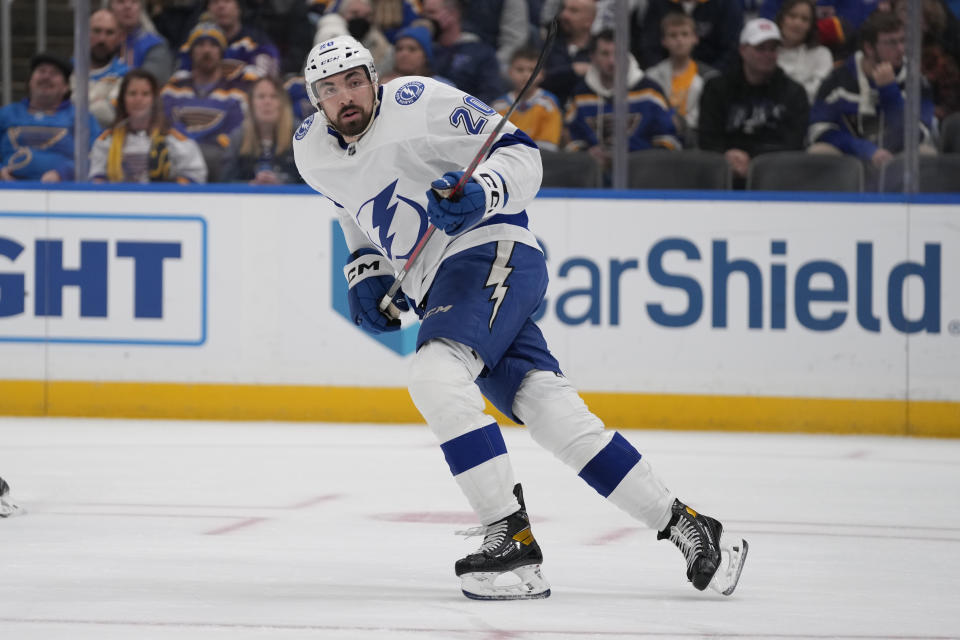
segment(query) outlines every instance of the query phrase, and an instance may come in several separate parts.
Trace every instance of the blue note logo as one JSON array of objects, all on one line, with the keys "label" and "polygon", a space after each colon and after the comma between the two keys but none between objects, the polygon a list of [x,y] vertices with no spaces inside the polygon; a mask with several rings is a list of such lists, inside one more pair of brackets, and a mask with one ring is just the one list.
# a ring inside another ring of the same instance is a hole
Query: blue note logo
[{"label": "blue note logo", "polygon": [[316,114],[311,114],[301,123],[297,130],[295,134],[295,140],[302,140],[307,134],[313,122],[314,118]]},{"label": "blue note logo", "polygon": [[402,105],[410,105],[417,101],[424,91],[425,87],[423,83],[419,81],[410,81],[400,87],[395,94],[395,98],[398,103]]}]

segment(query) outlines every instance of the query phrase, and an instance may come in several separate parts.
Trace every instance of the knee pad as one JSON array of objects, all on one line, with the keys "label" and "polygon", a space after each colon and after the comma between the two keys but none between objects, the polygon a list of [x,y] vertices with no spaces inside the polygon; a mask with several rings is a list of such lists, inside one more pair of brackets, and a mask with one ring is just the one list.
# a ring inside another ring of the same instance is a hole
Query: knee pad
[{"label": "knee pad", "polygon": [[482,368],[484,363],[475,356],[469,347],[446,339],[429,340],[422,346],[414,357],[411,365],[408,389],[414,403],[438,438],[443,442],[493,422],[492,418],[484,414],[484,404],[482,396],[474,381]]},{"label": "knee pad", "polygon": [[608,444],[614,432],[605,430],[601,420],[591,413],[577,392],[567,379],[552,372],[534,370],[526,376],[518,391],[514,404],[514,411],[519,419],[523,421],[535,441],[566,464],[578,471]]}]

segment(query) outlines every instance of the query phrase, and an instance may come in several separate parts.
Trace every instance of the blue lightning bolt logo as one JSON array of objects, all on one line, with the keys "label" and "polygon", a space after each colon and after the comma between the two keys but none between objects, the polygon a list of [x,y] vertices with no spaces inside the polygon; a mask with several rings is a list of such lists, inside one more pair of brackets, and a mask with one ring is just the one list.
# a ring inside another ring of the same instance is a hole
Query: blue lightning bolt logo
[{"label": "blue lightning bolt logo", "polygon": [[391,249],[396,232],[390,234],[390,229],[398,204],[390,204],[393,197],[398,180],[394,180],[391,184],[375,196],[372,200],[373,207],[371,221],[373,228],[379,232],[380,245],[388,256],[392,256]]},{"label": "blue lightning bolt logo", "polygon": [[[368,234],[369,239],[379,246],[389,259],[405,259],[416,245],[416,240],[425,233],[428,222],[425,209],[414,200],[396,193],[398,178],[384,188],[375,196],[362,204],[357,214],[357,220],[362,228],[366,228],[361,219],[366,220],[365,212],[369,211],[369,226],[371,230]],[[417,238],[412,237],[412,226],[418,218]],[[394,254],[400,254],[406,250],[407,256]],[[392,251],[396,244],[397,252]],[[411,212],[417,217],[410,216]]]},{"label": "blue lightning bolt logo", "polygon": [[511,241],[498,241],[497,246],[497,254],[489,273],[484,288],[494,287],[488,299],[495,304],[487,327],[491,330],[504,298],[509,290],[509,286],[505,284],[506,280],[513,271],[513,267],[508,265],[515,243]]}]

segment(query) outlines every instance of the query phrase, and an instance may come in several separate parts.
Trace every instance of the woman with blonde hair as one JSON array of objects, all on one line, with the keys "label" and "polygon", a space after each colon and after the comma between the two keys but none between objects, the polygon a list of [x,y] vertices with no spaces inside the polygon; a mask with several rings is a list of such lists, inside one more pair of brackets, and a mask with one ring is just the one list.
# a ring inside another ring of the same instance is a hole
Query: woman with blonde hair
[{"label": "woman with blonde hair", "polygon": [[91,150],[89,178],[95,182],[133,182],[144,183],[157,182],[202,183],[207,180],[207,168],[198,144],[167,125],[162,114],[157,79],[150,73],[141,69],[133,69],[125,75],[120,86],[114,124],[98,137]]},{"label": "woman with blonde hair", "polygon": [[254,82],[249,91],[250,112],[241,128],[242,135],[234,138],[224,160],[223,180],[247,182],[251,184],[282,184],[302,182],[296,167],[293,153],[292,140],[294,129],[294,117],[288,95],[278,80],[272,77],[263,77]]}]

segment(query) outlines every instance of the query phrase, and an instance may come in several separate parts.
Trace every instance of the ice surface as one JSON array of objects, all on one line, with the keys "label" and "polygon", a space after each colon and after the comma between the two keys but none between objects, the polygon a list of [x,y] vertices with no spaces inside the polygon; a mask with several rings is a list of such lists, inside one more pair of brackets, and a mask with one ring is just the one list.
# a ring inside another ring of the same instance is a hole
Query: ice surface
[{"label": "ice surface", "polygon": [[696,591],[685,581],[682,555],[610,505],[518,428],[503,429],[545,559],[544,572],[554,592],[548,600],[519,602],[475,602],[461,596],[452,563],[479,543],[452,534],[475,523],[427,427],[421,426],[340,425],[0,418],[0,471],[28,515],[0,521],[0,639],[197,639],[205,640],[423,638],[498,640],[661,638],[952,638],[960,632],[960,441],[875,437],[624,431],[678,496],[748,538],[751,551],[738,589],[732,598]]}]

